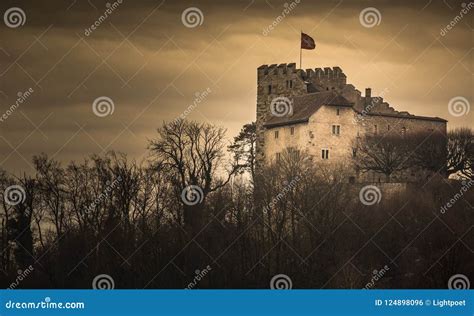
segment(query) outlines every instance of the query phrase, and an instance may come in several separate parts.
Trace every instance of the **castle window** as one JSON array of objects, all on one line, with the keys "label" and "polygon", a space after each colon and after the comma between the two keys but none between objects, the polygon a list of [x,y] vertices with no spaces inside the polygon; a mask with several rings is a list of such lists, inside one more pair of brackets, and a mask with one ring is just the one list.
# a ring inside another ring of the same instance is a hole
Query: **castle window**
[{"label": "castle window", "polygon": [[268,94],[271,94],[272,92],[272,85],[268,85]]},{"label": "castle window", "polygon": [[274,132],[274,138],[277,139],[278,139],[279,135],[279,131],[278,130]]},{"label": "castle window", "polygon": [[290,88],[293,88],[293,81],[291,80],[289,82],[290,84]]},{"label": "castle window", "polygon": [[326,160],[329,159],[329,150],[327,149],[322,149],[322,159]]},{"label": "castle window", "polygon": [[276,153],[276,161],[279,162],[281,161],[281,153]]},{"label": "castle window", "polygon": [[340,135],[340,125],[332,125],[332,134],[335,135]]},{"label": "castle window", "polygon": [[404,138],[406,134],[406,128],[404,127],[402,127],[401,133]]},{"label": "castle window", "polygon": [[292,88],[293,86],[293,81],[291,80],[287,80],[286,83],[286,88]]},{"label": "castle window", "polygon": [[340,109],[336,109],[336,115],[339,116],[340,114]]},{"label": "castle window", "polygon": [[295,128],[293,127],[291,127],[290,130],[290,134],[293,135],[294,135]]},{"label": "castle window", "polygon": [[357,149],[356,148],[352,148],[352,154],[353,158],[355,158],[357,154]]},{"label": "castle window", "polygon": [[376,125],[374,125],[374,134],[377,134],[378,130],[378,126]]},{"label": "castle window", "polygon": [[388,131],[390,131],[390,125],[388,125],[387,128]]}]

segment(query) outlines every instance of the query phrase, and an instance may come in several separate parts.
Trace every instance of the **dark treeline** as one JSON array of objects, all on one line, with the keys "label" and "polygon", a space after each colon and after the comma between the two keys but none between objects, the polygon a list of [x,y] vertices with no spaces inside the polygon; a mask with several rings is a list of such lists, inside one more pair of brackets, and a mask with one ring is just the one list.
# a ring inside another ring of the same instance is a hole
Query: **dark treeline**
[{"label": "dark treeline", "polygon": [[[335,172],[315,166],[304,154],[285,153],[278,164],[255,167],[255,124],[246,125],[229,148],[233,156],[231,161],[225,160],[226,148],[224,130],[210,125],[179,120],[158,129],[158,136],[150,142],[148,159],[140,163],[114,152],[63,165],[43,154],[33,158],[35,173],[16,178],[0,170],[0,191],[4,195],[0,206],[1,286],[7,288],[90,288],[96,275],[107,274],[114,278],[115,288],[183,288],[187,287],[200,288],[268,288],[273,275],[286,274],[291,278],[294,288],[445,288],[450,276],[461,272],[473,279],[474,261],[472,238],[474,195],[472,189],[472,132],[469,152],[455,152],[469,160],[442,170],[444,174],[391,193],[382,188],[379,203],[361,203],[360,186],[347,183],[342,167]],[[447,181],[445,172],[462,174],[463,181]]]}]

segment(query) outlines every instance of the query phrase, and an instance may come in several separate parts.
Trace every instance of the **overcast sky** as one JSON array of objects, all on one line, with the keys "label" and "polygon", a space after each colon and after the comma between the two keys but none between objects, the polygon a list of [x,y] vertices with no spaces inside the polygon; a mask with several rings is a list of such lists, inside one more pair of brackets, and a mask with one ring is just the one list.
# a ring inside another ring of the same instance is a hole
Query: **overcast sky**
[{"label": "overcast sky", "polygon": [[[469,110],[473,99],[472,26],[474,8],[449,30],[441,32],[462,10],[462,1],[316,1],[302,0],[292,5],[290,11],[270,32],[264,32],[292,1],[130,1],[116,2],[112,11],[105,19],[97,22],[107,8],[106,1],[2,1],[0,33],[0,167],[14,173],[31,172],[31,156],[43,152],[62,161],[81,160],[87,155],[113,149],[124,152],[139,160],[147,154],[147,139],[154,137],[158,126],[179,116],[198,98],[201,102],[187,112],[189,119],[205,121],[226,127],[229,139],[236,135],[242,125],[255,119],[256,83],[256,68],[263,64],[299,62],[299,33],[301,29],[316,40],[316,50],[303,51],[303,68],[340,66],[351,82],[361,91],[371,86],[373,95],[383,91],[384,99],[398,110],[420,115],[447,118],[449,127],[473,126],[474,110],[460,116],[451,115],[447,105],[453,97],[464,97],[468,102]],[[93,112],[93,101],[102,96],[113,101],[113,113],[102,117]],[[381,14],[372,21],[361,22],[360,14],[366,7],[374,7]],[[191,7],[199,8],[197,19],[183,22],[182,12]],[[16,101],[18,94],[28,90],[33,91],[14,111],[8,111]],[[6,15],[15,13],[12,7],[21,8],[19,20],[5,20]],[[99,26],[94,30],[85,31],[95,23]],[[195,96],[207,90],[207,96]]]}]

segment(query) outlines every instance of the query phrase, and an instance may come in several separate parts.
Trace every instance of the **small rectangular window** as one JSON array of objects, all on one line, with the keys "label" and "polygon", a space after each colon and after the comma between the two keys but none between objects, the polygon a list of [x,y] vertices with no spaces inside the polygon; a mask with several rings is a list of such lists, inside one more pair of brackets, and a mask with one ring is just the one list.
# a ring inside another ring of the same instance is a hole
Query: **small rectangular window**
[{"label": "small rectangular window", "polygon": [[276,153],[276,160],[278,163],[281,159],[281,153]]},{"label": "small rectangular window", "polygon": [[292,127],[290,129],[290,134],[293,135],[294,135],[294,131],[295,129],[296,128]]},{"label": "small rectangular window", "polygon": [[268,85],[268,94],[271,94],[272,92],[272,85]]},{"label": "small rectangular window", "polygon": [[356,148],[352,148],[352,156],[355,158],[357,154],[357,149]]},{"label": "small rectangular window", "polygon": [[340,125],[332,125],[332,134],[335,135],[339,135],[340,133]]},{"label": "small rectangular window", "polygon": [[374,134],[377,134],[378,130],[378,126],[376,125],[374,125]]},{"label": "small rectangular window", "polygon": [[390,132],[390,128],[391,128],[389,124],[387,127],[388,132],[389,130]]},{"label": "small rectangular window", "polygon": [[276,140],[279,136],[279,131],[278,130],[274,132],[274,137]]},{"label": "small rectangular window", "polygon": [[404,127],[402,127],[401,133],[404,138],[406,134],[406,128]]},{"label": "small rectangular window", "polygon": [[329,157],[329,150],[327,149],[322,149],[322,159],[327,160]]},{"label": "small rectangular window", "polygon": [[336,109],[336,115],[339,116],[340,114],[340,109]]},{"label": "small rectangular window", "polygon": [[290,88],[293,88],[293,82],[294,81],[290,80]]}]

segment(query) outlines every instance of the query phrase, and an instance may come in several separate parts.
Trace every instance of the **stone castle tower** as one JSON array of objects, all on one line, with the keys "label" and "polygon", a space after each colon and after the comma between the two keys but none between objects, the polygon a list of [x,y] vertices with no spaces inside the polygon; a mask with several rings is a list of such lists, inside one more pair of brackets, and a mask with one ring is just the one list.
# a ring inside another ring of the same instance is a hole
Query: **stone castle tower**
[{"label": "stone castle tower", "polygon": [[354,86],[346,84],[346,76],[340,67],[329,67],[303,70],[296,68],[296,63],[282,64],[262,65],[257,70],[257,112],[256,116],[257,136],[257,161],[261,162],[264,158],[264,124],[271,115],[270,110],[271,101],[276,97],[283,96],[291,98],[317,92],[334,91],[343,95],[353,102],[357,102],[360,96],[360,92],[356,90]]},{"label": "stone castle tower", "polygon": [[[303,70],[297,69],[295,63],[275,65],[262,65],[257,70],[257,96],[256,117],[257,139],[256,149],[257,165],[277,159],[285,149],[290,148],[299,151],[307,151],[314,159],[315,163],[327,164],[338,163],[350,164],[354,149],[352,145],[354,140],[368,133],[373,134],[390,132],[402,135],[412,132],[438,131],[446,134],[446,120],[436,117],[416,116],[404,111],[397,111],[384,101],[382,96],[373,97],[370,88],[365,88],[365,96],[351,84],[347,84],[347,77],[339,66]],[[275,105],[275,100],[283,98],[291,102],[290,111],[281,115],[272,111]],[[351,178],[360,178],[355,173]]]}]

